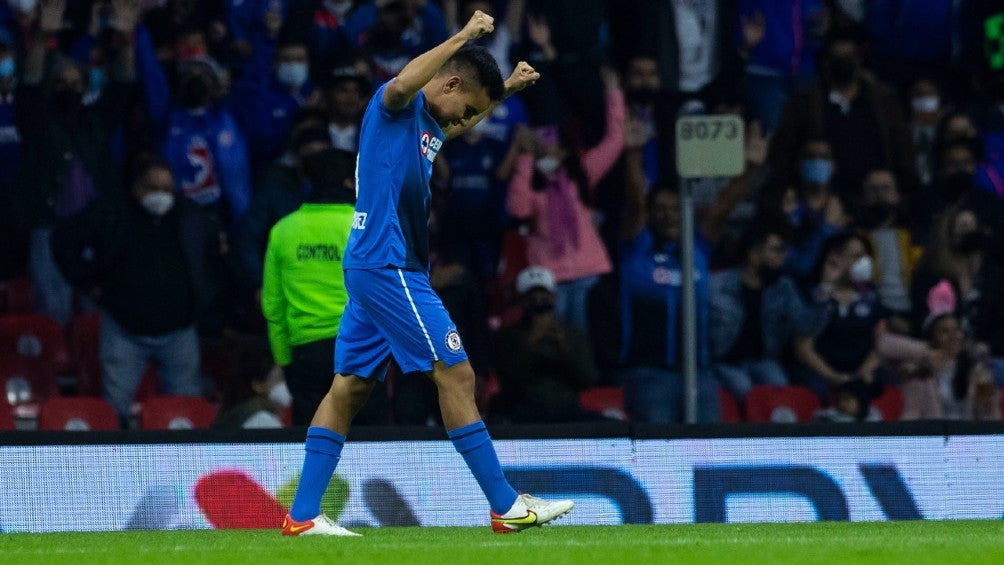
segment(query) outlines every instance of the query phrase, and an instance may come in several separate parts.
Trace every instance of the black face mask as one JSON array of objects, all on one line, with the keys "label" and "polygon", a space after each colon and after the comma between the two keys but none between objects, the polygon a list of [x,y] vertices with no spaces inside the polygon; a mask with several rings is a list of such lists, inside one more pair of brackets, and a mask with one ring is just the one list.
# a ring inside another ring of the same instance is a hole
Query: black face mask
[{"label": "black face mask", "polygon": [[857,66],[855,59],[847,56],[834,56],[828,60],[826,67],[827,69],[827,75],[832,85],[837,88],[845,88],[852,85],[856,76]]},{"label": "black face mask", "polygon": [[655,103],[659,92],[649,89],[635,89],[627,91],[626,96],[629,103],[641,106],[649,106]]},{"label": "black face mask", "polygon": [[180,90],[180,101],[183,106],[190,109],[203,108],[209,105],[210,97],[210,87],[207,81],[199,77],[191,77],[182,82]]},{"label": "black face mask", "polygon": [[769,287],[778,281],[783,274],[780,268],[763,265],[759,267],[758,272],[759,276],[764,287]]},{"label": "black face mask", "polygon": [[975,231],[964,234],[955,245],[956,250],[963,254],[970,255],[980,251],[985,247],[986,241],[984,234]]},{"label": "black face mask", "polygon": [[72,88],[63,88],[53,91],[51,97],[51,103],[53,108],[56,112],[66,114],[76,112],[82,105],[82,93]]},{"label": "black face mask", "polygon": [[878,203],[864,209],[861,214],[861,221],[864,226],[870,228],[877,228],[892,218],[896,212],[896,207],[888,203]]}]

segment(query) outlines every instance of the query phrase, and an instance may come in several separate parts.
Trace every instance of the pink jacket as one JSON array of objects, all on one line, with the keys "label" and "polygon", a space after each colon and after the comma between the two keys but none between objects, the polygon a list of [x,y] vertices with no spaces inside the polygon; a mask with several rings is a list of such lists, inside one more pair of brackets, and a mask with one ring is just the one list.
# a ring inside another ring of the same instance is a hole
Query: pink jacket
[{"label": "pink jacket", "polygon": [[[592,210],[576,196],[575,205],[579,236],[578,247],[568,249],[561,256],[555,255],[549,236],[548,214],[544,213],[548,203],[548,195],[546,191],[535,192],[532,187],[534,167],[534,155],[524,154],[518,158],[507,196],[507,211],[514,217],[533,220],[534,231],[528,236],[527,247],[528,263],[533,266],[543,266],[553,271],[558,282],[566,282],[589,276],[609,273],[612,268],[608,254],[601,240],[593,220]],[[585,151],[580,158],[589,183],[588,190],[593,191],[598,183],[616,163],[623,148],[625,109],[624,96],[621,90],[606,92],[606,131],[602,140],[595,146]]]}]

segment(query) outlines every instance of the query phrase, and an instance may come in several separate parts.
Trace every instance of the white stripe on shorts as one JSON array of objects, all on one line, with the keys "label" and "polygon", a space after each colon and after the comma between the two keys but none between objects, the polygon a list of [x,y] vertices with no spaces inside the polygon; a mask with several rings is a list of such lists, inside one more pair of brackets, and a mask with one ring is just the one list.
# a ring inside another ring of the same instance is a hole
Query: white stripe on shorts
[{"label": "white stripe on shorts", "polygon": [[403,288],[421,329],[432,353],[433,359],[437,359],[437,354],[425,325],[420,316],[415,303],[407,286],[405,278],[402,270],[398,268],[398,271]]}]

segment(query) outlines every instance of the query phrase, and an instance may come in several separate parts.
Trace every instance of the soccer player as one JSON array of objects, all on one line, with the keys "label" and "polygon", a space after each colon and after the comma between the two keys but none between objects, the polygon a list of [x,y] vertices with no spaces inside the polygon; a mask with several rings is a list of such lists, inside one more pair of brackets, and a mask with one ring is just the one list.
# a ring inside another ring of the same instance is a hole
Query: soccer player
[{"label": "soccer player", "polygon": [[349,301],[343,314],[335,348],[335,374],[331,388],[316,411],[305,441],[306,454],[297,493],[282,529],[283,535],[358,535],[339,526],[320,512],[320,499],[334,472],[353,416],[363,406],[377,380],[382,380],[392,354],[405,373],[424,372],[437,384],[441,412],[450,439],[467,464],[490,504],[492,529],[502,534],[544,524],[572,510],[571,500],[548,502],[516,491],[508,484],[474,401],[475,377],[455,325],[430,285],[428,273],[428,224],[431,196],[429,185],[433,162],[444,141],[460,135],[490,113],[502,99],[534,83],[540,76],[528,63],[520,62],[511,76],[503,82],[496,63],[485,49],[467,44],[493,31],[493,18],[478,10],[459,33],[408,63],[396,77],[379,88],[370,101],[363,118],[357,162],[357,204],[343,263]]}]

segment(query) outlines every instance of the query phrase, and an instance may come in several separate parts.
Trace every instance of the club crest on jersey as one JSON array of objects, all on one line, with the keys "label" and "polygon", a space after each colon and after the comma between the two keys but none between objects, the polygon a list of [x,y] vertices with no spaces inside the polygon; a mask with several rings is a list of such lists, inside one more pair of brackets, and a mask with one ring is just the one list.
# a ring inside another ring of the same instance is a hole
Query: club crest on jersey
[{"label": "club crest on jersey", "polygon": [[433,162],[442,146],[443,140],[433,136],[429,131],[423,131],[420,140],[420,152],[429,162]]},{"label": "club crest on jersey", "polygon": [[453,353],[459,353],[462,349],[462,342],[459,333],[454,329],[450,329],[445,338],[445,342],[449,350]]}]

